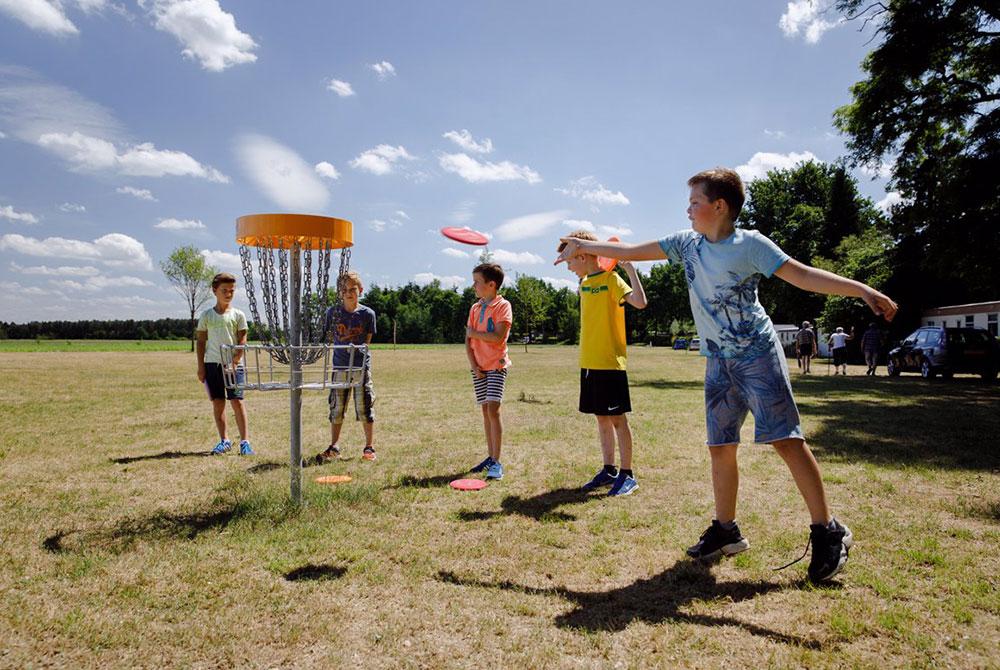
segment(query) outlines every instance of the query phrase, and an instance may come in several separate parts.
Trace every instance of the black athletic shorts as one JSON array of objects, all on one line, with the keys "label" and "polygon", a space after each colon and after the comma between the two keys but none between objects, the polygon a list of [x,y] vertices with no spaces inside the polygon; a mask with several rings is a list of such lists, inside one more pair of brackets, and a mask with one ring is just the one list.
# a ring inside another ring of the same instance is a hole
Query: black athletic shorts
[{"label": "black athletic shorts", "polygon": [[832,351],[834,365],[836,366],[847,365],[847,347],[841,347],[839,348],[834,348]]},{"label": "black athletic shorts", "polygon": [[802,344],[798,346],[798,357],[811,357],[813,354],[813,344]]},{"label": "black athletic shorts", "polygon": [[[222,365],[217,363],[205,363],[205,370],[206,374],[205,385],[208,391],[210,399],[214,400],[233,399],[243,399],[243,390],[234,389],[226,389],[223,373]],[[245,371],[242,367],[236,369],[237,379],[245,377]]]},{"label": "black athletic shorts", "polygon": [[581,369],[579,411],[583,413],[608,416],[620,415],[631,411],[627,373],[623,370],[605,370]]}]

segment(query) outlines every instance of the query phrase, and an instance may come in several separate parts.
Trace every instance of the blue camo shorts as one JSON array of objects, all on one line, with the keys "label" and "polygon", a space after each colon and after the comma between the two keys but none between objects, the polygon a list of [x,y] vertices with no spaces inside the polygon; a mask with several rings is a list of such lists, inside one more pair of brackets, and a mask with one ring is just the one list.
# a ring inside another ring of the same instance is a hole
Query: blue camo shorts
[{"label": "blue camo shorts", "polygon": [[739,443],[741,429],[748,412],[752,412],[755,422],[755,443],[769,443],[788,438],[804,439],[800,424],[800,417],[793,397],[786,359],[780,347],[775,345],[771,350],[753,358],[739,359],[707,358],[705,389],[707,444],[713,446]]}]

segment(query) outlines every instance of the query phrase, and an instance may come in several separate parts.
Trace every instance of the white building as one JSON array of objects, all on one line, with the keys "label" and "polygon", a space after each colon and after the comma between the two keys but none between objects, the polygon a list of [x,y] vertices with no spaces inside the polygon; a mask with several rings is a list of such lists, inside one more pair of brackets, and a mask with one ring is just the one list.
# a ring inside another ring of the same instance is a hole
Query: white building
[{"label": "white building", "polygon": [[[781,344],[787,355],[794,357],[796,356],[795,339],[800,327],[792,324],[773,324]],[[828,338],[821,330],[814,327],[813,330],[817,337],[818,355],[822,357],[826,357],[830,355],[829,346],[827,342]]]},{"label": "white building", "polygon": [[921,316],[921,326],[972,327],[987,329],[994,337],[998,337],[998,319],[1000,319],[1000,301],[938,307],[924,311]]}]

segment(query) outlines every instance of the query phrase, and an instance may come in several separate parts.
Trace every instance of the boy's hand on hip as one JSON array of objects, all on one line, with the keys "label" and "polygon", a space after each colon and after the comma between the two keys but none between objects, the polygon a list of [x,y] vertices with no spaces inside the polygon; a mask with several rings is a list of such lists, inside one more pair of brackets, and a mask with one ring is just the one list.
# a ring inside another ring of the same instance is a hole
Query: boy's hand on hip
[{"label": "boy's hand on hip", "polygon": [[472,369],[473,373],[477,379],[481,379],[485,377],[486,373],[481,369],[477,367]]},{"label": "boy's hand on hip", "polygon": [[204,383],[206,378],[206,372],[204,367],[199,366],[197,373],[198,381]]},{"label": "boy's hand on hip", "polygon": [[887,296],[871,288],[863,297],[867,305],[871,308],[874,313],[883,317],[888,321],[892,320],[898,310],[897,304]]}]

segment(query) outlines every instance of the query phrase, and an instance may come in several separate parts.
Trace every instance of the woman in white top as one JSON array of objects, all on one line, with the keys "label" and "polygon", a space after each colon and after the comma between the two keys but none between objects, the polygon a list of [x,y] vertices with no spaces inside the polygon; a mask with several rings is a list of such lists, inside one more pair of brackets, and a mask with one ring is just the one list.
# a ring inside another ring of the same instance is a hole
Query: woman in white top
[{"label": "woman in white top", "polygon": [[837,327],[835,331],[830,337],[828,342],[831,346],[834,365],[834,374],[836,375],[841,367],[842,369],[842,374],[846,376],[847,356],[847,342],[853,339],[854,335],[854,331],[853,326],[850,334],[845,333],[843,327]]}]

